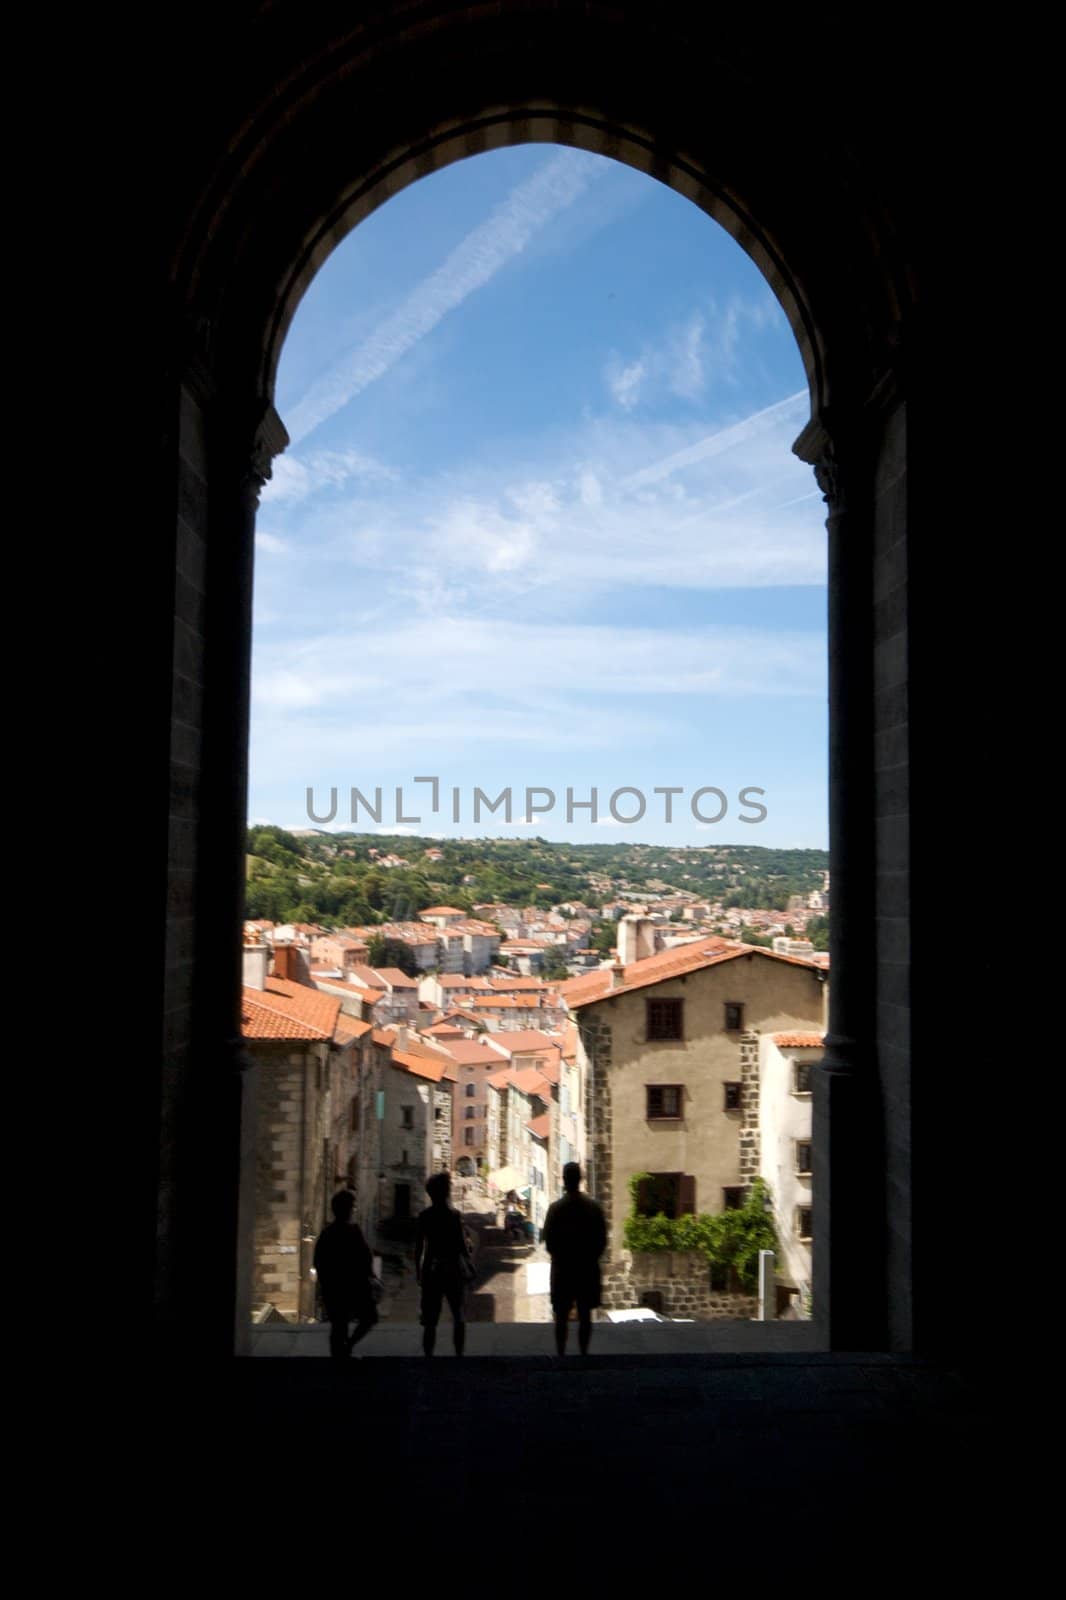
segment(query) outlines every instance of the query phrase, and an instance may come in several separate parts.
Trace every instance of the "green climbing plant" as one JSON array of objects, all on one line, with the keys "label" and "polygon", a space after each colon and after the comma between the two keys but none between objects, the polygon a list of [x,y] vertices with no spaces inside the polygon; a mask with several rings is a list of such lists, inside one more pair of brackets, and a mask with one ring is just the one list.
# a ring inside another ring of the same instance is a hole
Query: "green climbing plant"
[{"label": "green climbing plant", "polygon": [[651,1181],[651,1174],[641,1172],[630,1180],[631,1211],[624,1224],[623,1241],[632,1252],[701,1252],[711,1267],[733,1272],[745,1292],[754,1292],[757,1283],[759,1251],[779,1249],[771,1208],[769,1190],[761,1177],[754,1181],[742,1207],[717,1214],[703,1213],[670,1218],[661,1213],[651,1216],[641,1215],[639,1209],[642,1186]]}]

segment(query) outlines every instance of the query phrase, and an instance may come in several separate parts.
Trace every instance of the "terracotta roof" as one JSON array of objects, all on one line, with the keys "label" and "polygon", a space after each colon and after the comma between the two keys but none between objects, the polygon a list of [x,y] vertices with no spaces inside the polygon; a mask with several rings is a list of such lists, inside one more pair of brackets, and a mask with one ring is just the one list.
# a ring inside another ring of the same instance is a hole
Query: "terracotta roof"
[{"label": "terracotta roof", "polygon": [[530,1120],[527,1126],[536,1137],[546,1139],[550,1136],[551,1114],[546,1112]]},{"label": "terracotta roof", "polygon": [[241,1026],[245,1038],[309,1040],[332,1040],[340,1010],[340,1001],[315,989],[269,976],[263,990],[247,987],[242,987]]},{"label": "terracotta roof", "polygon": [[672,948],[626,965],[622,983],[612,988],[612,968],[606,967],[560,984],[559,991],[572,1009],[725,962],[751,955],[819,971],[816,964],[805,958],[783,956],[759,946],[751,946],[713,936]]},{"label": "terracotta roof", "polygon": [[367,1033],[372,1031],[372,1024],[352,1017],[342,1011],[337,1020],[334,1036],[338,1042],[345,1043],[363,1036]]},{"label": "terracotta roof", "polygon": [[442,1045],[450,1058],[461,1065],[471,1065],[485,1062],[495,1065],[501,1061],[501,1055],[491,1046],[466,1038]]},{"label": "terracotta roof", "polygon": [[824,1042],[824,1033],[807,1032],[787,1033],[783,1032],[769,1035],[777,1046],[787,1048],[821,1048]]},{"label": "terracotta roof", "polygon": [[537,1030],[525,1029],[497,1033],[492,1036],[493,1046],[511,1055],[538,1052],[547,1053],[553,1051],[560,1051],[563,1041],[561,1036],[553,1036]]},{"label": "terracotta roof", "polygon": [[500,992],[517,992],[538,991],[547,989],[548,985],[542,980],[530,977],[516,977],[512,979],[500,978],[493,978],[489,980],[491,988]]},{"label": "terracotta roof", "polygon": [[400,969],[393,967],[372,969],[379,984],[384,978],[392,988],[417,988],[417,982]]},{"label": "terracotta roof", "polygon": [[536,1008],[532,999],[528,998],[521,999],[510,996],[493,994],[489,995],[474,994],[470,997],[468,1004],[472,1007],[498,1009],[512,1009],[519,1007],[526,1009]]},{"label": "terracotta roof", "polygon": [[487,990],[491,987],[488,980],[483,977],[466,978],[458,974],[443,974],[437,980],[442,988],[457,988],[481,990]]},{"label": "terracotta roof", "polygon": [[444,1075],[445,1065],[443,1059],[432,1061],[425,1056],[413,1054],[403,1051],[393,1049],[392,1064],[416,1076],[421,1077],[433,1082],[439,1082]]},{"label": "terracotta roof", "polygon": [[486,1080],[489,1086],[500,1089],[510,1086],[514,1076],[513,1069],[506,1068],[501,1071],[491,1076]]},{"label": "terracotta roof", "polygon": [[522,1070],[512,1069],[513,1075],[513,1081],[522,1092],[529,1095],[536,1094],[544,1098],[550,1097],[545,1091],[550,1091],[550,1083],[536,1067],[530,1067]]},{"label": "terracotta roof", "polygon": [[466,917],[467,913],[461,908],[445,906],[434,906],[436,907],[425,908],[418,913],[419,917],[424,917],[438,915],[453,915]]}]

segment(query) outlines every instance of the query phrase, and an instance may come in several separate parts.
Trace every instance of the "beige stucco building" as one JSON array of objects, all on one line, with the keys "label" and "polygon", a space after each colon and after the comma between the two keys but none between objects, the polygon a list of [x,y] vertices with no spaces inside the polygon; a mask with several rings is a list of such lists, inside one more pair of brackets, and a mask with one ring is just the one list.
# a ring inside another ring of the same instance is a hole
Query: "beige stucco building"
[{"label": "beige stucco building", "polygon": [[708,938],[572,980],[561,988],[578,1023],[578,1061],[585,1079],[589,1189],[608,1210],[611,1257],[621,1252],[624,1221],[630,1209],[630,1181],[640,1173],[654,1174],[654,1183],[645,1186],[645,1207],[671,1215],[721,1211],[740,1202],[759,1169],[757,1035],[823,1027],[825,970],[810,963],[717,938]]}]

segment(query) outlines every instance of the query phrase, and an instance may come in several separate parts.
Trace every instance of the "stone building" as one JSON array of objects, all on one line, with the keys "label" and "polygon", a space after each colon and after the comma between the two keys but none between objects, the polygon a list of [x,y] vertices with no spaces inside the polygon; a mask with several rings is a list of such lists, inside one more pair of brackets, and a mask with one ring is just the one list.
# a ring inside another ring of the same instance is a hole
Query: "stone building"
[{"label": "stone building", "polygon": [[310,1268],[314,1240],[330,1215],[329,1202],[338,1185],[337,1158],[342,1162],[342,1186],[349,1142],[335,1155],[330,1143],[334,1127],[331,1093],[342,1089],[350,1097],[355,1079],[354,1044],[349,1036],[335,1037],[341,1006],[337,999],[279,979],[265,978],[263,984],[243,987],[240,1029],[245,1048],[254,1065],[254,1090],[249,1096],[246,1118],[254,1151],[254,1193],[247,1197],[253,1214],[252,1306],[270,1307],[289,1320],[306,1321],[315,1315],[315,1288]]},{"label": "stone building", "polygon": [[715,1213],[740,1204],[758,1169],[757,1109],[752,1106],[758,1087],[757,1037],[762,1032],[822,1026],[826,973],[804,962],[712,937],[573,980],[562,987],[579,1026],[578,1056],[585,1072],[589,1187],[608,1212],[611,1256],[621,1252],[624,1221],[630,1210],[630,1181],[641,1172],[652,1175],[640,1204],[651,1214]]}]

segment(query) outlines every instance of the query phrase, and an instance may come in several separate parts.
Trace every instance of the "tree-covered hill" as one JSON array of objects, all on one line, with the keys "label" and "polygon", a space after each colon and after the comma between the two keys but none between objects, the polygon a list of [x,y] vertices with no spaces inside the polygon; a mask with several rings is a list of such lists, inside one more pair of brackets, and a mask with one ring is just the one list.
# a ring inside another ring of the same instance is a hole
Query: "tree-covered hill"
[{"label": "tree-covered hill", "polygon": [[[822,888],[829,852],[722,845],[688,848],[615,842],[607,844],[553,843],[539,837],[457,840],[349,833],[289,832],[275,826],[248,828],[247,915],[253,918],[318,923],[330,926],[359,925],[411,918],[429,905],[445,903],[467,910],[486,901],[546,908],[572,900],[596,908],[626,895],[642,896],[686,892],[725,906],[786,911],[789,897]],[[380,859],[391,854],[407,865],[383,866]]]}]

